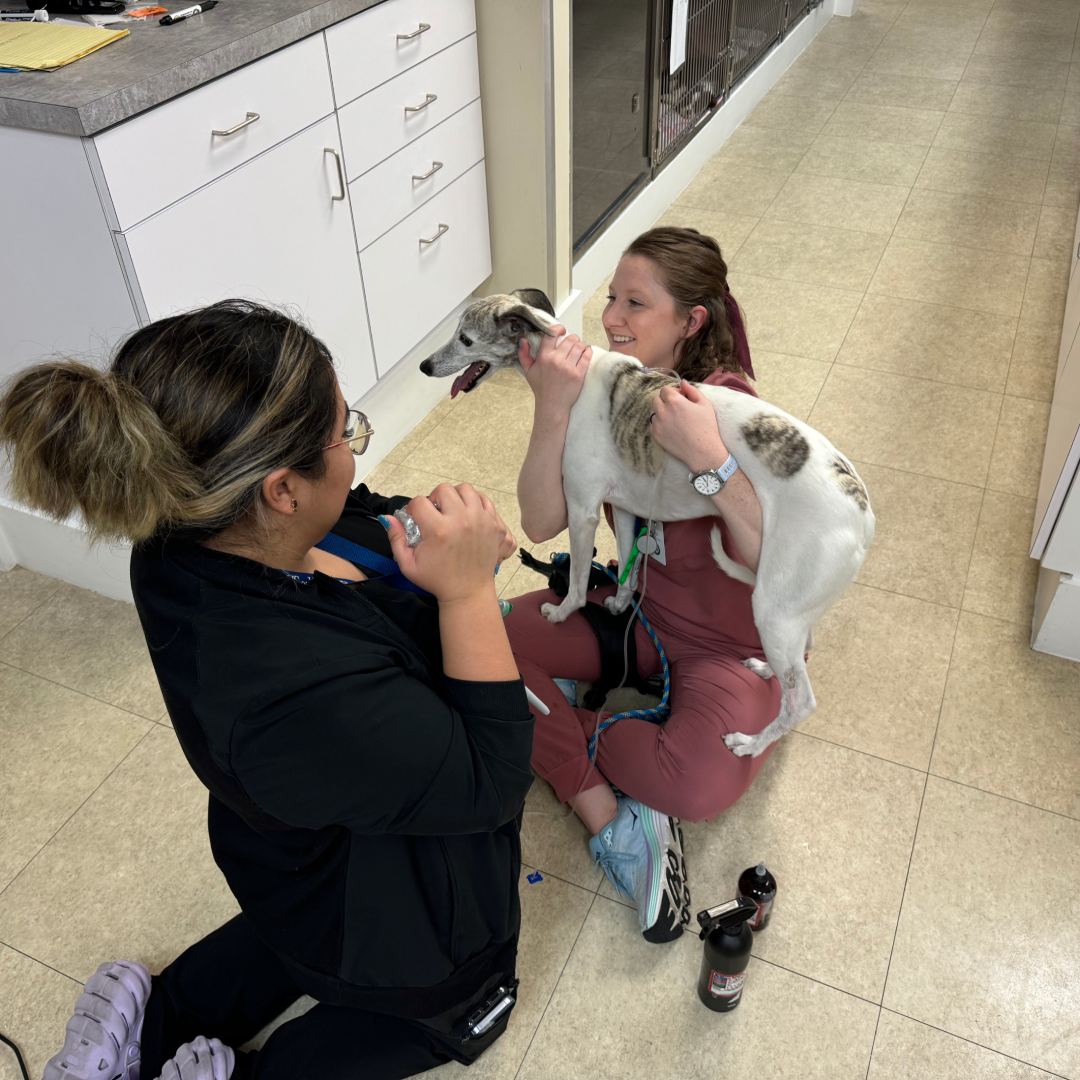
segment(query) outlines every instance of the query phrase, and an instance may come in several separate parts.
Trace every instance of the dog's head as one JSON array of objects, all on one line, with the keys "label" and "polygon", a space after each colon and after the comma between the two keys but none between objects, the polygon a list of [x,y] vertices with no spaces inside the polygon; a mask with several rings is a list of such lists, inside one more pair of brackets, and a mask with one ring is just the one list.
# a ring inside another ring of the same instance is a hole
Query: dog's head
[{"label": "dog's head", "polygon": [[459,392],[469,392],[498,369],[511,366],[518,362],[518,346],[522,337],[528,338],[533,346],[554,322],[554,310],[546,295],[541,290],[525,289],[509,294],[495,294],[476,301],[464,309],[452,340],[421,363],[420,370],[426,375],[440,377],[462,372],[451,386],[451,398]]}]

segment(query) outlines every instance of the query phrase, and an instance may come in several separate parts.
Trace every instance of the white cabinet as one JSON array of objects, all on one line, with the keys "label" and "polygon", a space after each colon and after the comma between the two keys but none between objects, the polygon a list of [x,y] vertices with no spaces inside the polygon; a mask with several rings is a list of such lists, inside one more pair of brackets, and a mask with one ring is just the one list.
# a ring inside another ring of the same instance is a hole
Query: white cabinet
[{"label": "white cabinet", "polygon": [[472,35],[427,61],[342,108],[339,114],[349,179],[354,178],[434,128],[467,104],[477,99],[480,93],[476,38]]},{"label": "white cabinet", "polygon": [[291,310],[325,342],[335,359],[346,398],[351,402],[370,389],[376,379],[348,202],[337,160],[340,149],[335,119],[331,116],[131,229],[122,236],[150,319],[234,296],[257,299]]},{"label": "white cabinet", "polygon": [[361,253],[378,368],[381,375],[441,321],[460,301],[491,273],[485,176],[480,163]]},{"label": "white cabinet", "polygon": [[[1057,376],[1052,401],[1035,512],[1031,556],[1042,562],[1033,620],[1032,643],[1035,648],[1080,660],[1080,469],[1080,272],[1076,270],[1077,254],[1074,250],[1059,356]],[[1080,216],[1073,242],[1080,236]]]},{"label": "white cabinet", "polygon": [[428,133],[349,184],[356,231],[357,247],[362,249],[441,191],[484,158],[481,106],[478,99]]},{"label": "white cabinet", "polygon": [[327,29],[325,35],[336,100],[340,107],[433,56],[476,30],[474,0],[391,0]]},{"label": "white cabinet", "polygon": [[223,77],[94,137],[94,144],[120,229],[125,229],[334,112],[329,71],[321,38],[318,34]]}]

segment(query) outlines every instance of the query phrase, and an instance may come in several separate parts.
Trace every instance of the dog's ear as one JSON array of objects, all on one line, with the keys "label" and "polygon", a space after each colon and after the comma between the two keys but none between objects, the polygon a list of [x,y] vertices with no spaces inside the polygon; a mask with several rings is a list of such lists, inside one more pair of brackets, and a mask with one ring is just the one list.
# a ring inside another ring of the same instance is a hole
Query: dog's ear
[{"label": "dog's ear", "polygon": [[547,334],[547,327],[537,319],[534,313],[529,306],[522,304],[508,308],[497,316],[495,321],[500,330],[515,338],[519,338],[531,332]]},{"label": "dog's ear", "polygon": [[555,317],[556,313],[552,304],[545,292],[539,289],[528,288],[514,290],[511,294],[530,306],[543,311]]}]

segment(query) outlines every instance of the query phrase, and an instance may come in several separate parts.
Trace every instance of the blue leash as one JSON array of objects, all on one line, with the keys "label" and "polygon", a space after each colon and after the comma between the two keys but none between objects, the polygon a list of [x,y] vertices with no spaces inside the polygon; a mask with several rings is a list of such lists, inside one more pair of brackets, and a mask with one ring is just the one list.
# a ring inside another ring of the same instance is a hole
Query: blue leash
[{"label": "blue leash", "polygon": [[[616,722],[624,718],[642,719],[654,723],[661,723],[667,719],[670,713],[670,666],[661,642],[639,605],[636,615],[659,654],[664,681],[663,693],[660,702],[650,709],[634,709],[611,715],[599,723],[588,744],[588,754],[590,762],[595,762],[599,736]],[[593,566],[601,570],[618,585],[617,575],[606,566],[593,562]],[[552,562],[557,563],[569,558],[568,553],[560,553],[552,556]]]},{"label": "blue leash", "polygon": [[427,591],[411,582],[402,574],[394,560],[344,538],[331,532],[314,546],[342,558],[379,575],[387,584],[425,596],[430,595]]}]

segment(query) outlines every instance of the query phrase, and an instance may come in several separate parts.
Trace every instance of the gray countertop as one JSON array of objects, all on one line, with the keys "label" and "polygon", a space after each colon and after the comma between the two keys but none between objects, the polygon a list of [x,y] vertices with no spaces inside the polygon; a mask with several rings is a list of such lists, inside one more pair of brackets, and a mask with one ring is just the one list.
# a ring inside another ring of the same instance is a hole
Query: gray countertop
[{"label": "gray countertop", "polygon": [[[89,136],[378,4],[383,0],[222,0],[213,10],[170,26],[160,26],[157,18],[120,25],[131,30],[130,35],[62,68],[50,72],[0,73],[0,124],[76,136]],[[160,0],[171,11],[186,7],[197,0]]]}]

